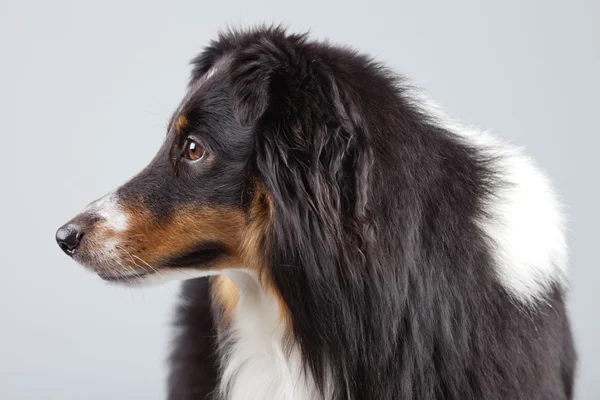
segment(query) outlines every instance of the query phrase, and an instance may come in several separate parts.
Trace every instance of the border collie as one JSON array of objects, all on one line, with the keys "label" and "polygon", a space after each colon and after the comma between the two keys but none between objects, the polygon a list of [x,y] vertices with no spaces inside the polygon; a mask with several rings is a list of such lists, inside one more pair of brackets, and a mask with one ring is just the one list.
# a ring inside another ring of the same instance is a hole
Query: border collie
[{"label": "border collie", "polygon": [[168,399],[296,400],[381,399],[572,399],[575,355],[565,304],[567,281],[567,252],[561,207],[548,180],[520,150],[448,118],[402,78],[365,55],[277,27],[264,27],[223,33],[195,58],[187,94],[172,116],[162,148],[146,168],[124,185],[97,201],[58,230],[56,238],[64,252],[108,282],[130,285],[185,279],[176,325],[178,329],[170,361]]}]

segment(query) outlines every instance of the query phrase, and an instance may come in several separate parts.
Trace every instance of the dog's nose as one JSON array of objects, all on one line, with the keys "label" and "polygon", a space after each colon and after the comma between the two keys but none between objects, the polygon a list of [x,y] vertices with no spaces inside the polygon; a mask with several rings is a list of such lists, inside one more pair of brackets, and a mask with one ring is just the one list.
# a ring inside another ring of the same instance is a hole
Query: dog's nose
[{"label": "dog's nose", "polygon": [[80,243],[83,233],[75,224],[69,223],[61,227],[60,227],[56,233],[56,240],[61,249],[68,255],[72,256],[75,250]]}]

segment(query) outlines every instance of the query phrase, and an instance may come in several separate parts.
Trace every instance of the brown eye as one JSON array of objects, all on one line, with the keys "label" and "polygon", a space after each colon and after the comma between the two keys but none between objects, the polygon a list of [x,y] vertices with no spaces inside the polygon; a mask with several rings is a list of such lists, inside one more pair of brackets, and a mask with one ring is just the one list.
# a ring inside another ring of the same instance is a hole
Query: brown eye
[{"label": "brown eye", "polygon": [[195,161],[200,159],[204,157],[205,151],[203,147],[199,143],[189,138],[186,141],[184,148],[184,154],[183,152],[184,157],[190,160]]}]

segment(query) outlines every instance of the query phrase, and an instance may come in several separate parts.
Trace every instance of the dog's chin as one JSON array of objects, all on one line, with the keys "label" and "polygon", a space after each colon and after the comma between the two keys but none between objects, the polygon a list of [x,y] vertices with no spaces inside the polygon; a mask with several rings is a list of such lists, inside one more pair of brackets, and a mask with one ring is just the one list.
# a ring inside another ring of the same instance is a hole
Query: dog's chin
[{"label": "dog's chin", "polygon": [[148,279],[157,272],[148,273],[144,272],[137,273],[121,274],[107,274],[101,272],[97,274],[101,279],[107,283],[111,284],[129,286],[134,286],[142,284]]},{"label": "dog's chin", "polygon": [[151,272],[127,273],[119,274],[114,274],[96,273],[102,280],[111,285],[134,287],[147,287],[159,285],[169,282],[186,280],[220,274],[220,271],[197,268],[185,268],[163,267],[157,268]]}]

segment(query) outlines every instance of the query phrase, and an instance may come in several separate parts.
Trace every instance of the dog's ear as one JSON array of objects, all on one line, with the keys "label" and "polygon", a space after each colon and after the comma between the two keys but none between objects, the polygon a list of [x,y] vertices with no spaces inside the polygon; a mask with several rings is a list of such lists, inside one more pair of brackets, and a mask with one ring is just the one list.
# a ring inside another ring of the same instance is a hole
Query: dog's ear
[{"label": "dog's ear", "polygon": [[[264,243],[265,257],[273,281],[293,316],[293,329],[304,334],[297,339],[306,350],[304,354],[322,354],[333,349],[333,355],[350,351],[341,343],[359,343],[356,337],[367,333],[354,330],[348,337],[341,340],[336,328],[342,314],[351,327],[362,326],[353,307],[356,297],[349,287],[361,287],[367,282],[370,227],[368,201],[372,158],[367,127],[353,92],[343,90],[349,86],[347,82],[338,80],[327,63],[316,54],[302,54],[303,49],[269,45],[243,53],[238,59],[232,82],[232,95],[235,112],[242,123],[254,126],[256,156],[253,160],[257,177],[270,197],[264,204],[272,218]],[[306,359],[315,377],[323,377],[325,373],[320,355]],[[332,371],[336,378],[343,379],[344,371]],[[358,355],[349,352],[349,359],[358,359]]]},{"label": "dog's ear", "polygon": [[307,60],[302,51],[303,44],[306,39],[304,35],[286,35],[282,29],[272,29],[268,35],[253,37],[251,41],[234,52],[231,63],[230,92],[234,112],[239,121],[244,125],[250,125],[255,123],[268,111],[274,115],[288,112],[290,107],[294,107],[292,96],[300,89],[301,81],[307,72],[306,67]]},{"label": "dog's ear", "polygon": [[271,65],[265,63],[261,59],[266,55],[255,52],[245,50],[233,60],[230,93],[234,114],[242,125],[250,125],[256,122],[266,111],[270,101],[269,89],[275,73]]},{"label": "dog's ear", "polygon": [[[373,159],[369,155],[368,131],[353,93],[340,90],[341,85],[322,55],[313,53],[305,44],[305,36],[290,36],[276,30],[267,36],[254,38],[254,41],[234,51],[230,68],[230,96],[234,113],[242,125],[253,125],[256,129],[256,165],[260,179],[271,195],[280,220],[289,219],[282,229],[297,229],[289,238],[301,241],[320,239],[329,244],[336,243],[345,249],[350,230],[359,230],[366,217],[370,163]],[[314,219],[315,226],[306,225],[307,218]]]},{"label": "dog's ear", "polygon": [[[293,329],[304,334],[296,339],[306,348],[305,354],[319,354],[306,360],[316,377],[323,377],[325,373],[320,355],[333,349],[334,355],[349,352],[349,360],[358,359],[343,343],[359,343],[357,336],[368,334],[354,329],[342,340],[336,330],[341,315],[347,318],[348,326],[362,326],[353,307],[358,298],[350,288],[362,290],[367,279],[371,224],[369,212],[370,179],[373,160],[368,127],[362,114],[361,102],[351,84],[352,74],[336,76],[323,47],[318,51],[304,44],[302,37],[281,36],[273,32],[233,52],[230,74],[230,96],[234,112],[241,123],[254,129],[255,153],[250,166],[262,190],[256,192],[253,206],[258,215],[267,215],[269,224],[260,240],[255,240],[264,251],[264,265],[268,268],[273,282],[294,317]],[[332,371],[342,381],[345,371]]]},{"label": "dog's ear", "polygon": [[212,41],[191,63],[193,67],[190,80],[190,84],[201,78],[221,59],[226,57],[230,59],[229,70],[229,89],[234,113],[242,125],[253,125],[268,109],[274,113],[294,105],[289,103],[283,104],[278,100],[288,98],[287,94],[298,87],[298,81],[307,71],[306,62],[310,63],[301,50],[307,38],[304,34],[288,35],[283,27],[257,28],[244,34],[232,30],[221,32],[217,40]]}]

